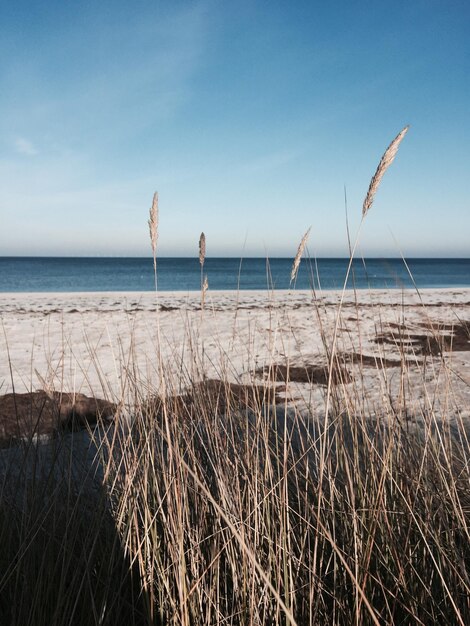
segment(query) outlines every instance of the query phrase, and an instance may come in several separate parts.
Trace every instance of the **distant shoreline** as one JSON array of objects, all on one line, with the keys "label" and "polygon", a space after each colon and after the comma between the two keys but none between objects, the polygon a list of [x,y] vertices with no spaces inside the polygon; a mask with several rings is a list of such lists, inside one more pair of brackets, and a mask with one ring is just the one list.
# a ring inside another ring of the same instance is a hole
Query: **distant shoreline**
[{"label": "distant shoreline", "polygon": [[[118,301],[115,306],[122,310],[122,304],[135,299],[147,308],[174,302],[200,305],[200,290],[118,291],[74,291],[0,292],[0,314],[6,305],[37,303],[42,305],[62,303],[64,306],[82,301],[88,305],[98,305],[107,301]],[[399,304],[412,305],[418,304],[433,305],[439,300],[448,304],[470,303],[470,287],[419,288],[418,293],[414,287],[392,287],[390,288],[373,289],[361,288],[344,290],[344,303],[366,305],[372,302],[390,304],[390,296],[403,293],[403,300],[400,296]],[[323,303],[337,304],[344,289],[326,289],[322,290],[300,289],[267,289],[209,290],[206,295],[207,306],[211,303],[230,302],[234,307],[249,302],[258,304],[269,303],[270,296],[277,302],[284,301],[289,307],[299,303],[309,304],[319,301]]]}]

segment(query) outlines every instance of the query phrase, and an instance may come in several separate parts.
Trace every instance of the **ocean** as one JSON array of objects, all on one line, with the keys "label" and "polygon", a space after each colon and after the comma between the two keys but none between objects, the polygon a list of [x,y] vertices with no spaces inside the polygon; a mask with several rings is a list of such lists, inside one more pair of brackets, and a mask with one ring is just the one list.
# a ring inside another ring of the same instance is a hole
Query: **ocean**
[{"label": "ocean", "polygon": [[[154,287],[153,262],[150,258],[6,257],[0,257],[0,292],[71,292],[108,291],[152,291]],[[355,259],[348,286],[363,289],[412,287],[414,281],[418,288],[461,287],[470,287],[470,259],[416,259],[406,259],[412,279],[402,259],[388,258],[370,258],[366,259]],[[263,258],[206,258],[204,272],[208,279],[209,289],[218,290],[289,289],[292,264],[293,260],[288,258],[274,258],[267,260]],[[341,258],[321,258],[315,261],[303,258],[295,287],[299,289],[342,289],[349,259]],[[198,258],[174,258],[165,257],[157,260],[158,290],[187,291],[200,290],[200,267]]]}]

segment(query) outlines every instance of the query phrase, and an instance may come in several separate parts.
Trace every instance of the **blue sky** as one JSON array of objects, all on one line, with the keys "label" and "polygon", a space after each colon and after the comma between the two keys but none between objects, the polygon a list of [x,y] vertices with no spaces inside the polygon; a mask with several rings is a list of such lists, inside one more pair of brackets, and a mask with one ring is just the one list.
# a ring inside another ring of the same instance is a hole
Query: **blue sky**
[{"label": "blue sky", "polygon": [[146,220],[154,189],[160,192],[159,255],[196,255],[200,231],[205,231],[210,256],[293,256],[304,231],[312,225],[308,252],[320,256],[339,256],[347,254],[344,195],[346,185],[351,230],[356,230],[369,181],[385,148],[405,124],[412,126],[384,179],[361,235],[360,253],[365,255],[470,256],[470,114],[470,5],[467,0],[428,0],[296,2],[278,1],[82,1],[78,2],[17,0],[0,5],[0,255],[150,255]]}]

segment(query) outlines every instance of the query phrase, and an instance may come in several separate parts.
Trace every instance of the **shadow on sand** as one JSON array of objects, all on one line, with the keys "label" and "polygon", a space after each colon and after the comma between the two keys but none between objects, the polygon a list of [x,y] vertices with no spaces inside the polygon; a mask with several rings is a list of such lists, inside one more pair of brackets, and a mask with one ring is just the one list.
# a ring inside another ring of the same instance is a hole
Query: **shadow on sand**
[{"label": "shadow on sand", "polygon": [[[0,454],[0,625],[22,625],[85,624],[146,626],[159,623],[158,618],[152,619],[137,565],[127,555],[113,513],[114,504],[105,486],[104,475],[108,452],[107,440],[114,432],[114,424],[104,421],[96,425],[98,413],[110,417],[103,405],[81,422],[79,413],[57,409],[55,426],[50,414],[55,398],[29,398],[28,422],[36,427],[22,440],[4,432]],[[3,427],[7,423],[8,403],[13,402],[10,396],[0,407]],[[27,400],[15,397],[18,425],[21,420],[20,408]]]}]

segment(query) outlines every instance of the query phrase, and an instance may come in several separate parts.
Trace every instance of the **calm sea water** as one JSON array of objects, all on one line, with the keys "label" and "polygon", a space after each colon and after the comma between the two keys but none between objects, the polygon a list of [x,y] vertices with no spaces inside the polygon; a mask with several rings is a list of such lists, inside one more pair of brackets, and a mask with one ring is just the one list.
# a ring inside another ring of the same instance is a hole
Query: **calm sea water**
[{"label": "calm sea water", "polygon": [[[102,258],[0,257],[0,292],[128,291],[150,291],[154,289],[153,266],[152,260],[147,258]],[[207,258],[204,269],[209,281],[209,288],[215,290],[255,289],[288,289],[293,259],[275,258],[268,260],[260,258]],[[439,287],[470,287],[470,259],[408,259],[407,263],[418,288]],[[353,286],[353,280],[357,288],[399,288],[413,285],[402,259],[371,259],[355,260],[348,286]],[[160,258],[158,262],[158,290],[176,290],[181,291],[196,290],[200,289],[200,266],[197,258]],[[323,258],[317,260],[317,266],[313,261],[303,260],[299,272],[296,287],[302,289],[320,286],[324,289],[340,289],[343,285],[348,259]]]}]

